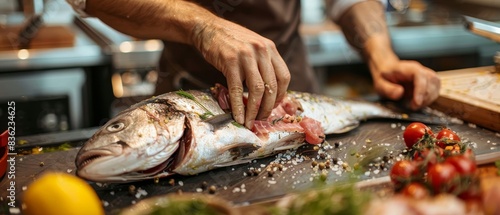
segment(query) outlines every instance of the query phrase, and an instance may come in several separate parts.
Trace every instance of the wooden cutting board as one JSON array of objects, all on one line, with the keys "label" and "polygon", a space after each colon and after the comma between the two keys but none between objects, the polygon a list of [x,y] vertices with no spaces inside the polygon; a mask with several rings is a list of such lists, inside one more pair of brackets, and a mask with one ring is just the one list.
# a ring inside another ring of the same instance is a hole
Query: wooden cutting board
[{"label": "wooden cutting board", "polygon": [[500,73],[496,72],[492,65],[487,67],[481,67],[439,72],[438,75],[441,79],[442,85],[439,98],[430,106],[447,114],[477,125],[500,132]]},{"label": "wooden cutting board", "polygon": [[[73,31],[67,26],[55,25],[50,25],[41,27],[35,36],[32,40],[29,46],[30,49],[49,48],[54,48],[69,47],[74,46],[75,40],[75,35]],[[18,49],[17,44],[17,37],[22,26],[5,26],[0,28],[0,51],[13,50]]]}]

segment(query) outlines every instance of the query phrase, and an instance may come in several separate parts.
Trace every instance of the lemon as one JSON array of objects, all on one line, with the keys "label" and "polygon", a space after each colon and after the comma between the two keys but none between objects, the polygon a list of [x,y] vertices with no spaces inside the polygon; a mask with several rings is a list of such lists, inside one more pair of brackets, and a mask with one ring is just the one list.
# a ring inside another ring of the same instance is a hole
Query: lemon
[{"label": "lemon", "polygon": [[29,185],[23,196],[23,214],[30,215],[57,215],[61,214],[76,215],[98,215],[105,214],[100,200],[93,188],[82,179],[70,174],[55,172],[50,172],[45,174]]}]

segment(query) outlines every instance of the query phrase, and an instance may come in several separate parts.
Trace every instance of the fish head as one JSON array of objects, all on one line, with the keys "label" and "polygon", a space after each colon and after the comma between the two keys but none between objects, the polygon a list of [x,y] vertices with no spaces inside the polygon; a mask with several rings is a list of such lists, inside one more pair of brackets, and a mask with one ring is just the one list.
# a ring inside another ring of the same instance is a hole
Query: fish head
[{"label": "fish head", "polygon": [[163,110],[156,105],[146,105],[129,109],[121,113],[109,121],[94,134],[83,146],[78,153],[76,159],[77,175],[87,180],[105,182],[134,181],[152,178],[161,173],[171,165],[174,159],[173,155],[179,147],[179,142],[183,135],[184,131],[184,127],[185,115],[181,112]]}]

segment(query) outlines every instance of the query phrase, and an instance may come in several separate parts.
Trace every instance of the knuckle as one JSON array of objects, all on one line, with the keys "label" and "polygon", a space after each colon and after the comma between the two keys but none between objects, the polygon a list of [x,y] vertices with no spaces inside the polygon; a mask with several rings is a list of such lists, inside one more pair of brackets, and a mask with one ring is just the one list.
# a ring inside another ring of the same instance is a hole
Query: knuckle
[{"label": "knuckle", "polygon": [[281,84],[288,84],[291,80],[291,74],[288,72],[284,72],[286,73],[279,73],[277,76],[277,82],[279,82]]},{"label": "knuckle", "polygon": [[249,87],[250,91],[255,92],[261,94],[263,93],[265,89],[265,85],[264,83],[259,81],[260,82],[256,83]]},{"label": "knuckle", "polygon": [[244,91],[242,86],[230,86],[229,89],[230,94],[240,94],[244,92],[242,91]]}]

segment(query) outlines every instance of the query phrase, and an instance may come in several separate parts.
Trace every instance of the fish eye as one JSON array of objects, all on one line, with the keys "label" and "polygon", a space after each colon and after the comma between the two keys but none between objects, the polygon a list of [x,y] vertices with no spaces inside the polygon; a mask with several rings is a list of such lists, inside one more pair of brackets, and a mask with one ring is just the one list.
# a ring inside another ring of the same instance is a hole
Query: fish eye
[{"label": "fish eye", "polygon": [[125,128],[125,124],[122,122],[116,122],[110,125],[106,128],[109,132],[115,132],[123,130]]}]

